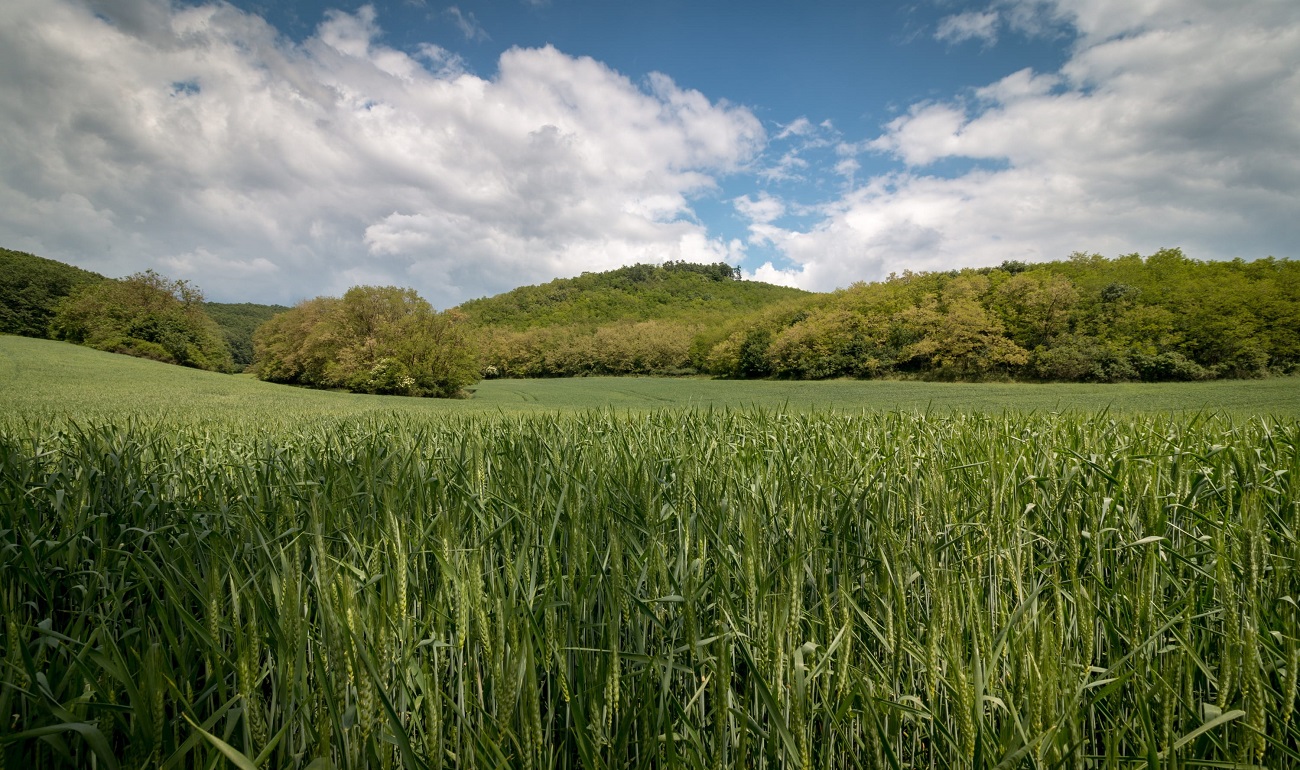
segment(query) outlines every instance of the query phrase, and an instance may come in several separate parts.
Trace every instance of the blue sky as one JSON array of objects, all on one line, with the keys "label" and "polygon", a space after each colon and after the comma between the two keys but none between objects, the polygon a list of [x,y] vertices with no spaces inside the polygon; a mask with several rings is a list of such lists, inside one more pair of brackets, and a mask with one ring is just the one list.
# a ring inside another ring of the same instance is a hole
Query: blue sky
[{"label": "blue sky", "polygon": [[896,272],[1063,258],[1076,250],[1114,255],[1178,246],[1199,259],[1296,257],[1300,223],[1300,6],[1290,0],[1227,4],[1213,0],[933,0],[815,3],[553,0],[205,3],[161,0],[10,0],[0,13],[0,243],[119,276],[146,268],[195,281],[214,300],[291,302],[365,282],[412,286],[440,306],[584,271],[673,258],[741,264],[748,276],[823,291]]}]

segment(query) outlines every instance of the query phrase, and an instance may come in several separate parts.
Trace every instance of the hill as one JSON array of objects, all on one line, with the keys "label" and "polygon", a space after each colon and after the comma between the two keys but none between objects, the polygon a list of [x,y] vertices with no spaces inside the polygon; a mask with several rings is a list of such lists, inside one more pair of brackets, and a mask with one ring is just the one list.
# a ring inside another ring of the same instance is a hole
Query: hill
[{"label": "hill", "polygon": [[641,264],[520,288],[493,297],[470,301],[457,308],[479,329],[478,340],[483,355],[485,375],[521,377],[696,373],[704,363],[699,353],[710,346],[710,330],[733,325],[775,309],[800,307],[816,295],[793,288],[739,279],[739,271],[724,263],[708,265],[669,261],[661,265]]},{"label": "hill", "polygon": [[[0,333],[41,338],[50,338],[50,325],[59,303],[79,286],[109,280],[105,276],[54,260],[0,247]],[[288,308],[283,306],[248,303],[223,303],[205,302],[202,309],[218,326],[238,368],[242,369],[252,362],[252,333],[261,323]]]},{"label": "hill", "polygon": [[1012,379],[1114,382],[1250,378],[1295,372],[1300,366],[1300,262],[1281,259],[1202,261],[1187,257],[1178,249],[1163,249],[1146,257],[1134,254],[1111,258],[1077,252],[1067,260],[1030,264],[1009,261],[998,267],[893,276],[883,282],[862,283],[818,297],[801,312],[740,325],[707,353],[706,370],[726,376],[819,379],[834,377],[915,377],[952,380]]},{"label": "hill", "polygon": [[253,362],[253,334],[257,327],[274,316],[291,309],[281,305],[267,305],[251,303],[226,303],[204,302],[204,310],[220,328],[229,347],[233,361],[238,369],[243,370]]},{"label": "hill", "polygon": [[60,262],[23,252],[0,248],[0,333],[45,338],[49,337],[49,326],[59,302],[80,285],[106,280],[104,276]]},{"label": "hill", "polygon": [[701,322],[756,311],[772,304],[811,295],[799,289],[740,279],[737,271],[724,263],[709,265],[670,261],[660,265],[638,264],[604,272],[587,272],[576,278],[558,279],[544,284],[521,287],[496,296],[468,301],[457,308],[476,325],[502,327],[517,330],[553,326],[598,326],[612,323],[663,320]]},{"label": "hill", "polygon": [[[1300,262],[1283,259],[1197,261],[1174,248],[1110,258],[1080,253],[1061,261],[902,275],[822,294],[744,280],[726,263],[638,265],[515,289],[497,296],[469,301],[454,309],[472,328],[484,378],[709,374],[731,378],[826,379],[830,378],[1105,382],[1162,381],[1255,378],[1300,372]],[[21,252],[0,251],[0,332],[46,337],[54,306],[79,284],[106,280],[102,276]],[[252,361],[251,335],[258,325],[286,308],[271,305],[207,303],[203,310],[219,324],[240,368]]]}]

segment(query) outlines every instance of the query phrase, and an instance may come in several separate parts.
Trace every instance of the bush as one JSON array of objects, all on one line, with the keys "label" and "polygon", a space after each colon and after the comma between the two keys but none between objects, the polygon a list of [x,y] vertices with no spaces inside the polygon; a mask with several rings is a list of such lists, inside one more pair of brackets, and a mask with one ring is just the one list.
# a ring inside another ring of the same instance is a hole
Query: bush
[{"label": "bush", "polygon": [[1031,366],[1033,372],[1039,378],[1053,381],[1120,382],[1138,379],[1139,375],[1125,352],[1094,338],[1079,336],[1069,338],[1050,348],[1040,347],[1035,349]]},{"label": "bush", "polygon": [[1153,355],[1138,353],[1132,354],[1132,362],[1142,380],[1150,382],[1165,381],[1191,381],[1207,379],[1212,376],[1212,372],[1177,352],[1166,352]]}]

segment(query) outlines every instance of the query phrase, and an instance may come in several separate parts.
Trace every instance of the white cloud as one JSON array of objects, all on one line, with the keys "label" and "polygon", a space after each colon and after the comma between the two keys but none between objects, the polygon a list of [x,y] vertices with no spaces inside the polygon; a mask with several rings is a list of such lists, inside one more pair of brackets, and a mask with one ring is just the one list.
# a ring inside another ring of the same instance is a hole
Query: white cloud
[{"label": "white cloud", "polygon": [[715,192],[719,176],[745,167],[763,146],[766,132],[748,110],[708,99],[657,74],[641,86],[598,62],[548,48],[508,50],[491,79],[469,75],[456,55],[431,45],[412,56],[378,43],[380,20],[368,5],[353,14],[331,11],[303,44],[290,44],[264,21],[225,4],[174,7],[163,1],[97,2],[93,9],[67,0],[9,0],[0,11],[0,242],[116,275],[150,267],[197,282],[213,298],[282,301],[341,291],[357,281],[409,284],[440,306],[528,283],[636,261],[737,259],[739,244],[712,238],[691,212],[692,197]]},{"label": "white cloud", "polygon": [[790,123],[782,126],[780,131],[775,138],[779,140],[795,136],[801,137],[810,135],[816,131],[816,127],[812,123],[806,116],[801,116]]},{"label": "white cloud", "polygon": [[941,19],[937,26],[935,39],[954,44],[972,40],[979,40],[989,46],[997,41],[999,16],[996,11],[978,12],[974,11],[947,16]]},{"label": "white cloud", "polygon": [[451,6],[444,13],[463,34],[466,40],[477,41],[488,40],[489,36],[473,12],[462,12],[458,6]]},{"label": "white cloud", "polygon": [[785,205],[781,200],[766,193],[760,193],[756,200],[747,195],[736,198],[733,203],[740,214],[753,222],[762,223],[769,223],[783,216],[785,212]]},{"label": "white cloud", "polygon": [[[1006,13],[1069,22],[1077,41],[1060,72],[1037,73],[1025,69],[973,92],[973,98],[916,104],[865,146],[901,160],[904,170],[859,182],[859,188],[821,207],[820,221],[809,229],[764,231],[794,267],[781,270],[769,266],[763,274],[810,288],[829,289],[855,280],[879,278],[892,271],[996,264],[1006,259],[1037,260],[1062,258],[1077,249],[1114,255],[1178,245],[1197,259],[1299,255],[1300,212],[1300,6],[1288,0],[1269,0],[1243,5],[1194,0],[1014,0],[996,5]],[[942,174],[932,170],[939,161],[948,163]]]},{"label": "white cloud", "polygon": [[804,115],[786,124],[778,124],[779,130],[772,138],[772,144],[768,148],[769,152],[779,151],[779,157],[756,170],[758,177],[769,183],[805,181],[812,164],[805,155],[829,148],[834,148],[838,151],[843,145],[840,133],[828,119],[815,124]]}]

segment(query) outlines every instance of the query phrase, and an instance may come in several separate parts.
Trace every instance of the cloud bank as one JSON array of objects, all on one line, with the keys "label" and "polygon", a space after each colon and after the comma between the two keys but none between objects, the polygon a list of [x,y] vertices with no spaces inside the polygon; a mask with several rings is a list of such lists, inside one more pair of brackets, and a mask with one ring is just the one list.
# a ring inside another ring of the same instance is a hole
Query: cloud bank
[{"label": "cloud bank", "polygon": [[765,142],[764,128],[748,110],[710,100],[658,73],[637,84],[593,59],[570,56],[551,48],[509,50],[490,80],[465,71],[455,54],[430,45],[414,56],[383,46],[374,9],[364,5],[356,14],[330,11],[310,39],[295,45],[258,18],[222,4],[175,8],[166,2],[11,0],[0,8],[0,211],[3,244],[117,275],[150,266],[197,281],[211,297],[282,301],[342,291],[357,282],[411,285],[439,306],[528,283],[638,261],[732,259],[736,247],[711,236],[692,214],[691,197],[714,190],[717,178],[751,161]]},{"label": "cloud bank", "polygon": [[1056,72],[1020,71],[956,99],[914,104],[859,149],[897,159],[902,169],[863,180],[849,193],[821,205],[821,218],[813,227],[781,229],[767,216],[753,216],[752,235],[776,246],[786,264],[767,263],[753,273],[759,278],[824,290],[900,270],[935,270],[1019,260],[1060,259],[1079,249],[1112,255],[1179,245],[1196,258],[1300,257],[1300,66],[1300,6],[1287,0],[1226,4],[1205,0],[1150,0],[1140,3],[1111,0],[1002,0],[983,10],[941,20],[936,35],[943,40],[992,39],[1000,26],[1027,34],[1075,35],[1066,65]]}]

